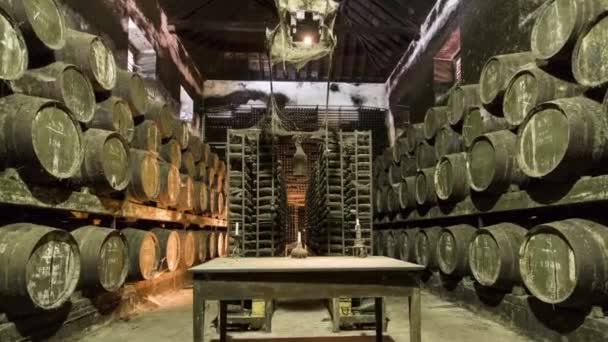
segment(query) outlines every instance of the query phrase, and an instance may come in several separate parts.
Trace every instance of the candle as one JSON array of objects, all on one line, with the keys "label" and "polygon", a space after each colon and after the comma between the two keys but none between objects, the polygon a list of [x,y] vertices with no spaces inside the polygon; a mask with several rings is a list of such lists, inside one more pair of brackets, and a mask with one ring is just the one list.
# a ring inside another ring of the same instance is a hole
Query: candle
[{"label": "candle", "polygon": [[236,226],[236,230],[235,235],[238,236],[239,234],[239,224],[237,221]]},{"label": "candle", "polygon": [[297,242],[299,243],[303,242],[301,240],[301,232],[298,232],[298,241]]}]

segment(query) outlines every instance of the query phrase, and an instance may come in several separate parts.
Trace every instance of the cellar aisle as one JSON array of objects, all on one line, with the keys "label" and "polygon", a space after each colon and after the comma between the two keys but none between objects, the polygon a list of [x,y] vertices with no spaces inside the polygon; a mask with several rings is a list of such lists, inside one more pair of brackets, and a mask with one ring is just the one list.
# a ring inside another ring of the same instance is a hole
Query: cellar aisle
[{"label": "cellar aisle", "polygon": [[[95,327],[90,331],[84,331],[82,336],[73,338],[72,342],[91,342],[124,341],[137,342],[192,341],[191,321],[192,299],[191,290],[184,290],[175,294],[151,298],[157,308],[151,311],[146,311],[127,320],[121,320],[102,327]],[[436,341],[467,342],[471,341],[516,342],[529,340],[500,325],[430,294],[423,292],[423,342]],[[273,333],[269,334],[257,332],[243,333],[236,334],[236,341],[276,341],[295,342],[299,341],[314,342],[345,342],[372,341],[371,332],[345,332],[338,334],[332,334],[329,314],[320,300],[307,303],[298,302],[296,306],[286,302],[280,303],[273,320]],[[404,342],[409,341],[406,306],[406,298],[391,298],[388,302],[387,310],[391,320],[388,333],[391,338],[385,341]],[[216,340],[217,335],[212,335],[211,339]],[[296,337],[308,337],[300,339]]]}]

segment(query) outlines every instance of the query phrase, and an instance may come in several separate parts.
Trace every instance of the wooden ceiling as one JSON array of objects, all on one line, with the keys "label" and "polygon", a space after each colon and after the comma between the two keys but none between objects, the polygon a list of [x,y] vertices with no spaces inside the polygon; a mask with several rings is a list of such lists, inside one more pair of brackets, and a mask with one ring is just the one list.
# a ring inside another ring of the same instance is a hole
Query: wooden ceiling
[{"label": "wooden ceiling", "polygon": [[[265,41],[266,29],[275,27],[278,19],[274,0],[159,0],[168,17],[169,28],[178,35],[206,79],[235,80],[268,80],[270,76]],[[435,1],[431,0],[342,0],[335,30],[338,40],[332,68],[332,81],[343,82],[385,82],[389,75],[412,40],[417,40],[419,33],[419,28]],[[310,63],[299,72],[292,67],[275,67],[273,79],[281,81],[326,81],[329,68],[329,58]]]}]

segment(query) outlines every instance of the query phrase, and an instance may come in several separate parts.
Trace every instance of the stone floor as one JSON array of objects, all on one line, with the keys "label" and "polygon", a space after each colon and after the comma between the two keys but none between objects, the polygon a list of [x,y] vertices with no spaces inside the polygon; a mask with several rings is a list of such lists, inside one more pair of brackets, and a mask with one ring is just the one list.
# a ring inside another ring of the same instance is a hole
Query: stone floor
[{"label": "stone floor", "polygon": [[[104,326],[99,326],[83,332],[81,336],[75,337],[73,341],[86,342],[129,341],[129,342],[192,341],[192,290],[185,290],[173,294],[149,298],[149,304],[127,320],[119,320]],[[354,342],[373,341],[373,332],[369,331],[344,332],[339,334],[332,334],[330,316],[322,301],[309,301],[304,303],[280,302],[273,318],[273,332],[269,334],[257,332],[231,334],[235,341],[336,342]],[[422,300],[423,306],[422,319],[423,341],[446,341],[455,342],[484,341],[499,342],[503,341],[514,342],[529,340],[487,319],[474,314],[430,294],[424,293]],[[404,342],[409,340],[406,299],[390,298],[387,302],[387,310],[390,321],[386,341]],[[216,340],[217,336],[214,329],[208,329],[209,333],[206,340]]]}]

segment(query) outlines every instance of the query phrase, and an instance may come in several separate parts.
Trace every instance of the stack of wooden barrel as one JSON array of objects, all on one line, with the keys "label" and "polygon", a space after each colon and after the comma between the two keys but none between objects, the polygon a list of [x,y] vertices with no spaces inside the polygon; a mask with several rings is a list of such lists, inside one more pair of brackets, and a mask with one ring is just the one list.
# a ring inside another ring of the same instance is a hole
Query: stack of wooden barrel
[{"label": "stack of wooden barrel", "polygon": [[[374,162],[376,205],[376,219],[389,223],[397,214],[406,219],[413,210],[424,212],[437,205],[447,214],[456,204],[474,196],[490,206],[504,193],[557,184],[573,184],[583,177],[605,175],[608,158],[608,68],[608,39],[608,1],[549,1],[539,14],[532,32],[530,51],[494,56],[483,67],[479,83],[454,87],[446,106],[433,107],[427,112],[423,123],[411,124],[403,135]],[[608,293],[600,284],[604,284],[608,273],[608,258],[604,247],[608,236],[608,227],[579,217],[524,228],[507,222],[480,229],[466,225],[378,232],[379,252],[386,255],[391,246],[397,246],[396,256],[439,270],[444,274],[458,276],[472,275],[481,285],[502,288],[523,284],[538,299],[549,304],[574,305],[601,303]]]}]

